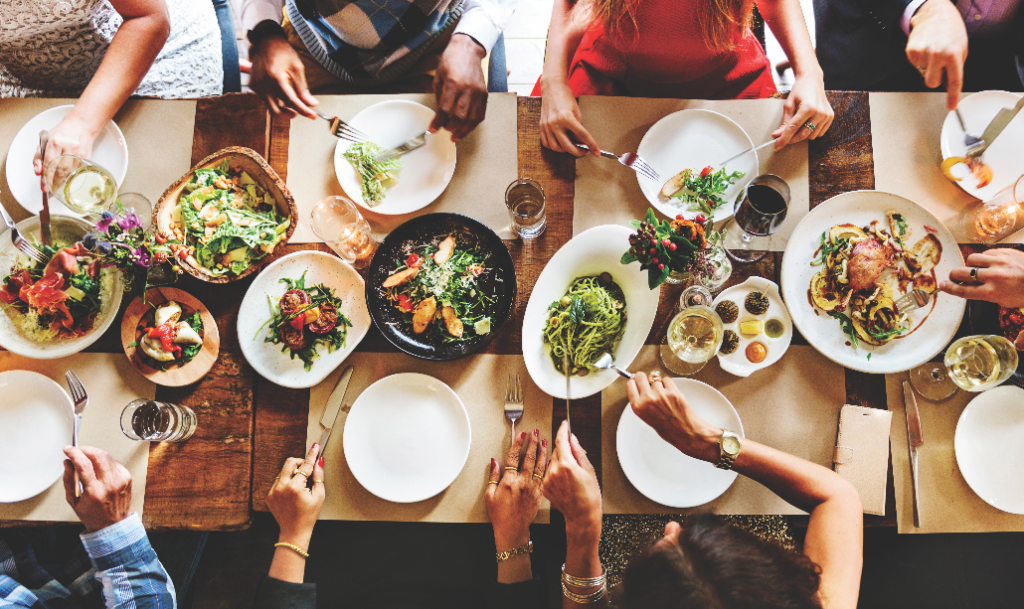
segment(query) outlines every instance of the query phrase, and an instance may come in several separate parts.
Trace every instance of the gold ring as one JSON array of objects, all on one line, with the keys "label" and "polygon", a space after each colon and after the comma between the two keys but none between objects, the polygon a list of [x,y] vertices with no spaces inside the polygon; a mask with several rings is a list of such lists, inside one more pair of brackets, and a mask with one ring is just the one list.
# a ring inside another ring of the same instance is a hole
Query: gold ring
[{"label": "gold ring", "polygon": [[514,471],[518,473],[518,468],[516,467],[511,466],[507,466],[503,468],[507,471],[512,470],[510,471]]},{"label": "gold ring", "polygon": [[978,280],[978,274],[979,268],[977,267],[971,267],[970,272],[970,279],[971,281],[976,283],[980,283]]},{"label": "gold ring", "polygon": [[650,382],[654,383],[655,382],[663,382],[659,371],[653,371],[650,375]]},{"label": "gold ring", "polygon": [[543,482],[543,477],[541,476],[536,473],[534,473],[533,476],[535,478],[539,481]]},{"label": "gold ring", "polygon": [[301,475],[308,479],[309,475],[304,473],[298,468],[296,468],[293,473],[292,475]]},{"label": "gold ring", "polygon": [[816,125],[810,122],[808,122],[803,125],[808,129],[808,130],[813,131],[816,129]]},{"label": "gold ring", "polygon": [[314,484],[322,484],[325,482],[321,479],[314,479]]},{"label": "gold ring", "polygon": [[497,485],[498,483],[498,481],[489,480],[487,484],[492,484]]}]

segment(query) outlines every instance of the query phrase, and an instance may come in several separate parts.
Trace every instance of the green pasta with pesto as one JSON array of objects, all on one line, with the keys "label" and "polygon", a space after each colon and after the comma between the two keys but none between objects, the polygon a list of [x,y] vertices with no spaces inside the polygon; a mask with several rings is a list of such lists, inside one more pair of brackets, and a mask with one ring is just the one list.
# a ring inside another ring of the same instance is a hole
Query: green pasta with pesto
[{"label": "green pasta with pesto", "polygon": [[604,353],[613,353],[624,334],[626,321],[626,303],[624,293],[607,272],[599,276],[588,276],[575,278],[564,297],[550,305],[548,320],[544,329],[544,343],[550,347],[550,356],[555,369],[563,374],[563,354],[569,354],[569,374],[587,375],[593,369],[592,363]]}]

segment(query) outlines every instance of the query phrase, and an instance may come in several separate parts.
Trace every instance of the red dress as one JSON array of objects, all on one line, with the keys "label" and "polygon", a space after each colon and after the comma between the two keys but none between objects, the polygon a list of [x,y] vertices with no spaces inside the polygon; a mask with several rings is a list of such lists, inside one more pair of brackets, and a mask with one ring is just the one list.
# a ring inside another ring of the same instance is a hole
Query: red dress
[{"label": "red dress", "polygon": [[[745,28],[743,37],[731,50],[717,51],[709,48],[702,38],[695,5],[705,0],[647,0],[638,4],[635,29],[630,22],[615,36],[609,35],[601,23],[592,24],[585,33],[570,65],[568,82],[574,95],[609,95],[666,98],[707,99],[764,98],[776,93],[768,60],[761,46],[749,28]],[[532,94],[541,95],[539,79]]]}]

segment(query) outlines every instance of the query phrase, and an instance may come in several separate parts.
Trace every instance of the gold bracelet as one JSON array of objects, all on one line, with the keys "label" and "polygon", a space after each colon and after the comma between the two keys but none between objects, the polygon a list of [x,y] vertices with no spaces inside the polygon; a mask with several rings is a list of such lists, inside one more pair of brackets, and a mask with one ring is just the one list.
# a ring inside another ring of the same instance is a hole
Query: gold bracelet
[{"label": "gold bracelet", "polygon": [[562,585],[563,596],[572,602],[579,604],[588,604],[595,603],[604,598],[607,593],[607,588],[603,582],[600,588],[593,593],[585,595],[577,594],[568,589],[565,582],[563,580]]},{"label": "gold bracelet", "polygon": [[499,563],[519,554],[532,553],[533,549],[532,539],[525,544],[516,548],[510,549],[496,554],[496,562]]},{"label": "gold bracelet", "polygon": [[299,547],[293,544],[285,542],[279,542],[274,544],[274,547],[284,547],[292,550],[298,554],[305,559],[309,559],[309,553],[303,550]]},{"label": "gold bracelet", "polygon": [[563,562],[562,569],[562,581],[567,584],[581,588],[590,588],[602,585],[606,582],[606,572],[603,570],[602,574],[596,577],[588,578],[582,578],[573,576],[566,573],[565,569],[565,565]]}]

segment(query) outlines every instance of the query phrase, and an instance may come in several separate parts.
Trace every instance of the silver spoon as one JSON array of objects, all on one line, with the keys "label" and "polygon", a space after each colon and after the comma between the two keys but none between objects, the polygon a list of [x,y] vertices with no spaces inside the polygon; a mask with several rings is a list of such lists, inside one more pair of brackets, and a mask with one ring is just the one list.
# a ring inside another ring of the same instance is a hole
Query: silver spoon
[{"label": "silver spoon", "polygon": [[615,370],[618,374],[627,379],[632,379],[634,375],[631,373],[621,368],[617,367],[614,363],[614,359],[610,353],[605,353],[592,363],[592,366],[602,370],[611,369]]}]

